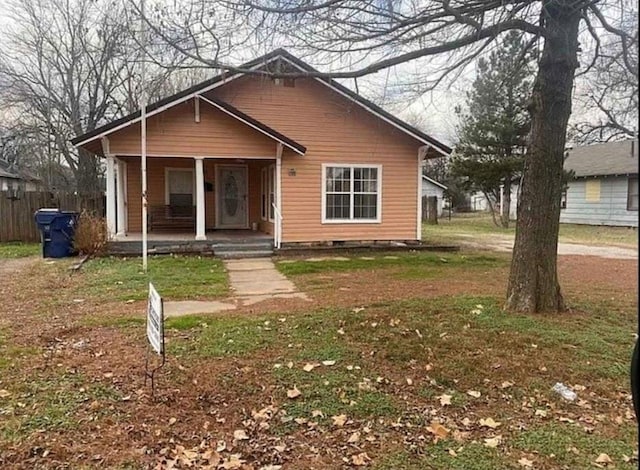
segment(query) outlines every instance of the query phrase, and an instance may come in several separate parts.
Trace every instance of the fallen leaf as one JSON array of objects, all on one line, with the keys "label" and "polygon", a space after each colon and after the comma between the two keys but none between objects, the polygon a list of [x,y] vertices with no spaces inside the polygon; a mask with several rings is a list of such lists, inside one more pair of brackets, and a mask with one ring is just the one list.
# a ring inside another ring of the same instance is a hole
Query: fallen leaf
[{"label": "fallen leaf", "polygon": [[312,414],[312,417],[324,417],[324,413],[320,410],[313,410],[311,414]]},{"label": "fallen leaf", "polygon": [[356,443],[359,441],[360,437],[360,433],[358,432],[354,432],[349,438],[347,442],[350,443]]},{"label": "fallen leaf", "polygon": [[12,393],[5,389],[1,389],[0,392],[0,398],[5,398],[11,395],[11,394]]},{"label": "fallen leaf", "polygon": [[604,453],[601,453],[595,460],[596,463],[603,464],[613,464],[613,461],[608,454]]},{"label": "fallen leaf", "polygon": [[334,360],[324,360],[326,361],[322,361],[322,365],[327,366],[332,366],[336,364],[336,361]]},{"label": "fallen leaf", "polygon": [[481,392],[473,390],[469,390],[468,392],[467,390],[467,394],[475,398],[479,398],[481,396]]},{"label": "fallen leaf", "polygon": [[175,417],[171,417],[173,418],[170,418],[168,423],[170,424],[168,425],[172,425],[176,423],[177,421],[177,419]]},{"label": "fallen leaf", "polygon": [[344,426],[347,420],[347,416],[343,414],[335,416],[332,416],[333,425],[340,427]]},{"label": "fallen leaf", "polygon": [[491,438],[484,439],[484,445],[488,447],[493,448],[497,447],[501,442],[502,438],[499,434],[498,436]]},{"label": "fallen leaf", "polygon": [[533,461],[530,460],[525,457],[523,457],[517,461],[523,467],[529,468],[533,467]]},{"label": "fallen leaf", "polygon": [[413,386],[413,380],[410,378],[406,378],[407,385],[411,386],[412,384]]},{"label": "fallen leaf", "polygon": [[245,430],[239,429],[240,430],[235,430],[233,434],[234,438],[234,440],[240,441],[241,440],[248,440],[249,438]]},{"label": "fallen leaf", "polygon": [[351,461],[354,466],[366,466],[371,459],[370,458],[365,452],[352,456]]},{"label": "fallen leaf", "polygon": [[479,424],[480,422],[480,426],[489,428],[494,429],[500,426],[502,424],[499,422],[497,422],[493,420],[494,419],[490,417],[485,419],[480,419]]},{"label": "fallen leaf", "polygon": [[444,394],[437,397],[435,397],[439,399],[441,406],[451,405],[451,400],[452,396]]},{"label": "fallen leaf", "polygon": [[500,387],[503,389],[509,388],[513,386],[514,384],[513,382],[507,381],[503,381]]},{"label": "fallen leaf", "polygon": [[301,393],[297,388],[295,385],[293,389],[287,390],[287,397],[290,399],[294,399],[300,396],[301,394]]},{"label": "fallen leaf", "polygon": [[443,439],[447,437],[450,431],[441,424],[436,422],[432,422],[426,429],[436,437],[436,441],[438,439]]},{"label": "fallen leaf", "polygon": [[306,372],[310,372],[317,367],[317,364],[311,363],[307,363],[303,368],[304,371]]},{"label": "fallen leaf", "polygon": [[536,409],[535,413],[535,417],[536,416],[546,417],[547,415],[547,410],[541,409]]},{"label": "fallen leaf", "polygon": [[240,469],[245,461],[240,459],[241,455],[239,454],[233,454],[227,459],[223,461],[219,468],[226,470],[231,470]]}]

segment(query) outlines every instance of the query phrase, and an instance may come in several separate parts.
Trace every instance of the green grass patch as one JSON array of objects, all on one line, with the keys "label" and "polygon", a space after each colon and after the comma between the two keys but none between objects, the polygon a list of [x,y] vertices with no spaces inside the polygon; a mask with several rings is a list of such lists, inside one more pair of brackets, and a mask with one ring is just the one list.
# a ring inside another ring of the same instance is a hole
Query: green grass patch
[{"label": "green grass patch", "polygon": [[277,369],[273,369],[273,375],[277,384],[289,390],[295,385],[303,394],[294,400],[289,400],[282,405],[290,418],[302,417],[311,419],[313,411],[318,410],[323,413],[324,418],[320,417],[313,418],[315,420],[330,422],[330,418],[337,415],[344,414],[351,418],[366,419],[375,419],[381,417],[392,416],[398,413],[399,409],[393,398],[377,387],[375,377],[366,377],[362,370],[354,369],[348,371],[345,365],[339,363],[333,366],[321,366],[309,372],[305,372],[302,368],[302,364],[298,363],[290,369],[285,365]]},{"label": "green grass patch", "polygon": [[9,401],[3,403],[3,413],[6,419],[0,420],[0,437],[6,441],[13,441],[20,440],[36,432],[68,430],[75,429],[80,425],[77,411],[84,405],[96,400],[106,404],[120,400],[120,393],[105,384],[87,384],[83,376],[79,374],[64,374],[59,376],[35,377],[17,389],[11,390],[12,394]]},{"label": "green grass patch", "polygon": [[[511,469],[522,468],[509,463],[503,459],[497,450],[486,447],[479,443],[474,443],[462,445],[453,441],[445,440],[433,445],[429,444],[414,454],[404,451],[391,454],[380,461],[372,468],[376,470],[394,470],[398,469],[409,470],[480,470]],[[456,455],[449,454],[449,450],[454,450]]]},{"label": "green grass patch", "polygon": [[256,351],[272,346],[278,339],[277,331],[271,326],[271,322],[262,318],[249,318],[229,317],[219,318],[189,317],[171,318],[166,324],[166,327],[178,330],[195,330],[192,337],[188,339],[181,339],[177,338],[170,340],[168,348],[170,353],[182,356],[192,354],[203,357],[239,357],[248,355]]},{"label": "green grass patch", "polygon": [[608,454],[614,462],[617,468],[628,469],[637,468],[631,463],[623,462],[623,456],[629,457],[633,454],[634,446],[635,430],[628,424],[620,437],[614,439],[598,434],[597,429],[592,433],[588,433],[576,425],[549,423],[520,432],[513,443],[514,447],[525,451],[538,453],[550,462],[554,462],[554,468],[591,468],[593,462],[601,452]]},{"label": "green grass patch", "polygon": [[141,258],[103,258],[91,260],[78,275],[83,278],[78,290],[102,299],[125,300],[144,300],[148,294],[148,283],[152,282],[160,294],[165,299],[183,299],[216,298],[228,294],[227,277],[220,260],[208,257],[170,256],[149,257],[148,273],[142,272]]},{"label": "green grass patch", "polygon": [[0,243],[0,259],[18,258],[41,255],[41,244],[37,243],[8,242],[7,242],[3,243]]},{"label": "green grass patch", "polygon": [[403,278],[422,278],[435,277],[450,268],[492,268],[506,265],[508,261],[505,256],[468,255],[427,252],[395,252],[382,255],[378,254],[370,256],[351,256],[347,260],[330,258],[319,261],[310,261],[303,259],[293,261],[289,260],[277,263],[278,269],[285,275],[298,275],[328,272],[342,272],[360,270],[376,270],[386,268],[400,268],[404,269],[397,275]]}]

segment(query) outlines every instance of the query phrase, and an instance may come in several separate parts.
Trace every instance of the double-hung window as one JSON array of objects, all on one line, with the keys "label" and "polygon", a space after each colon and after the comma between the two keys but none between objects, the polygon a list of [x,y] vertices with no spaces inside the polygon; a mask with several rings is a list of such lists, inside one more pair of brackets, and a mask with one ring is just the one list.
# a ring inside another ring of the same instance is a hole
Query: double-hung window
[{"label": "double-hung window", "polygon": [[382,169],[381,165],[324,164],[323,169],[323,206],[322,223],[379,223],[381,219],[381,177]]}]

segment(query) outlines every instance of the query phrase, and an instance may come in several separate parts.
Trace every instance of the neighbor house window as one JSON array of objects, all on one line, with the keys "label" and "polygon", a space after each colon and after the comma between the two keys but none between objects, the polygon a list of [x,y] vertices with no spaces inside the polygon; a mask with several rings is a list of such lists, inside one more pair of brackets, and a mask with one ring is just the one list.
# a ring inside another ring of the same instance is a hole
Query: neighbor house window
[{"label": "neighbor house window", "polygon": [[275,165],[270,165],[270,166],[262,168],[261,179],[261,214],[262,220],[268,220],[273,223],[274,217],[274,209],[273,205],[275,202]]},{"label": "neighbor house window", "polygon": [[634,211],[638,211],[639,197],[639,193],[638,176],[634,177],[629,177],[628,182],[627,210]]},{"label": "neighbor house window", "polygon": [[600,202],[600,193],[601,187],[600,189],[601,182],[597,179],[590,180],[586,180],[585,185],[585,198],[586,202]]},{"label": "neighbor house window", "polygon": [[331,223],[344,222],[381,222],[381,173],[382,169],[380,165],[323,165],[323,222]]}]

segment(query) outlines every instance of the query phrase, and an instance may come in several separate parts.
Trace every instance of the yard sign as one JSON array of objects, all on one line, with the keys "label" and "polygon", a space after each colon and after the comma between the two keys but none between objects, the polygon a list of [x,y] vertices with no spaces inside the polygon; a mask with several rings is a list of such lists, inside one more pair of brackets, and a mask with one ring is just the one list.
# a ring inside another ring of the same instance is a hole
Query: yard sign
[{"label": "yard sign", "polygon": [[163,324],[164,320],[163,311],[163,304],[162,299],[152,284],[149,282],[149,291],[147,317],[147,336],[152,349],[162,356],[164,353],[164,331]]}]

